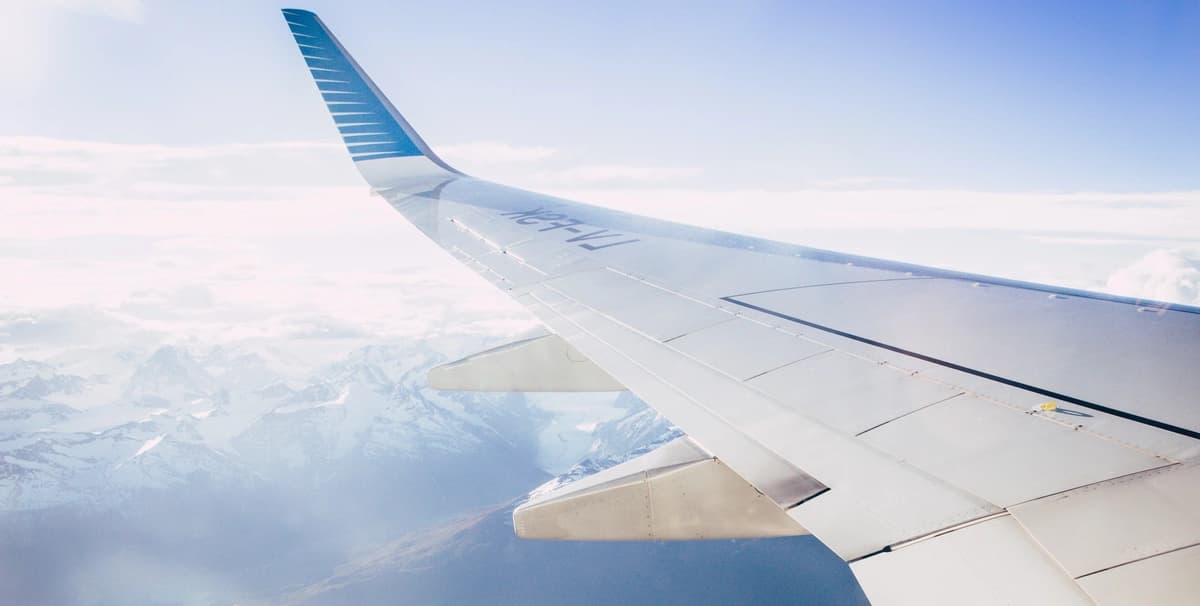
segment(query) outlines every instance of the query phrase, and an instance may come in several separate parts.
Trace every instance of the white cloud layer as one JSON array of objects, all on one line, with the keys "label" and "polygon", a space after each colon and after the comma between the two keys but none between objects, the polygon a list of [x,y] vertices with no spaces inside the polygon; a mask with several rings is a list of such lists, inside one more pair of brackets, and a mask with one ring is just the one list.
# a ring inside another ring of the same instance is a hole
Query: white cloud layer
[{"label": "white cloud layer", "polygon": [[1130,265],[1115,272],[1107,279],[1106,288],[1114,293],[1149,299],[1200,305],[1200,249],[1160,249],[1151,252]]},{"label": "white cloud layer", "polygon": [[[79,307],[154,334],[216,342],[282,339],[333,344],[371,336],[407,336],[468,332],[517,333],[530,327],[532,319],[506,297],[442,253],[364,187],[338,143],[295,142],[193,146],[133,145],[27,137],[0,138],[0,267],[0,313],[11,319],[6,328],[23,334],[56,316],[47,310]],[[1098,193],[1004,193],[886,188],[709,191],[665,184],[694,174],[692,169],[611,165],[571,167],[553,149],[471,143],[445,149],[479,163],[477,174],[564,197],[695,224],[844,251],[1008,277],[1197,304],[1200,192]],[[0,339],[0,356],[37,346],[37,339]],[[645,186],[613,187],[612,178]]]},{"label": "white cloud layer", "polygon": [[[114,143],[29,136],[0,136],[0,175],[8,175],[9,181],[61,187],[77,184],[81,181],[107,183],[113,185],[152,187],[170,184],[188,184],[191,192],[200,184],[226,185],[241,173],[250,178],[255,173],[261,173],[254,185],[288,183],[311,168],[305,163],[331,162],[336,166],[347,165],[341,143],[300,141],[183,146]],[[290,179],[281,177],[290,173]]]},{"label": "white cloud layer", "polygon": [[[0,311],[30,318],[30,327],[56,316],[52,310],[80,306],[154,334],[213,343],[253,340],[319,340],[332,350],[355,346],[350,340],[455,333],[508,334],[525,330],[531,322],[526,313],[460,265],[437,253],[431,243],[361,186],[340,144],[294,142],[205,146],[130,145],[11,136],[0,142],[0,284],[5,284]],[[0,339],[0,351],[14,355],[39,346],[39,339]]]},{"label": "white cloud layer", "polygon": [[443,146],[439,146],[435,151],[440,156],[450,163],[459,163],[479,165],[521,163],[536,162],[544,160],[556,154],[556,150],[550,147],[542,146],[520,146],[494,141],[477,141]]},{"label": "white cloud layer", "polygon": [[[607,205],[645,214],[741,232],[771,233],[773,237],[787,239],[808,229],[985,229],[1018,231],[1027,233],[1082,232],[1144,238],[1195,237],[1200,231],[1200,191],[1129,193],[1082,192],[1078,193],[1004,192],[904,188],[840,190],[804,189],[785,191],[753,190],[702,191],[679,188],[606,190],[601,194]],[[578,186],[557,189],[557,194],[575,198],[586,196],[595,197],[595,193]]]},{"label": "white cloud layer", "polygon": [[568,168],[545,176],[556,183],[571,183],[585,185],[591,185],[617,181],[650,182],[672,182],[698,176],[702,171],[697,167],[644,166],[613,164],[603,164],[599,165],[587,165]]}]

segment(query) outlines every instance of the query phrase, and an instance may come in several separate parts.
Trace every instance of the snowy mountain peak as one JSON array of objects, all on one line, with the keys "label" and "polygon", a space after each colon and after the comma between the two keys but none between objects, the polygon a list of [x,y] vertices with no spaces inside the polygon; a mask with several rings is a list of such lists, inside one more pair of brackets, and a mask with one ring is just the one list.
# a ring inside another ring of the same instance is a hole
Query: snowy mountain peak
[{"label": "snowy mountain peak", "polygon": [[4,364],[0,364],[0,383],[4,383],[21,380],[27,380],[35,376],[52,376],[55,372],[55,368],[48,364],[41,362],[23,359],[18,359],[12,362]]},{"label": "snowy mountain peak", "polygon": [[164,346],[157,349],[140,367],[144,370],[156,370],[160,372],[191,372],[201,367],[186,350],[175,346]]},{"label": "snowy mountain peak", "polygon": [[387,388],[406,381],[423,379],[424,371],[436,364],[445,360],[445,356],[434,351],[422,342],[400,345],[369,345],[353,351],[344,360],[326,367],[319,374],[323,380],[339,385],[352,382],[378,385]]},{"label": "snowy mountain peak", "polygon": [[137,368],[127,385],[125,392],[125,397],[148,406],[160,406],[172,403],[189,401],[210,396],[217,390],[217,382],[186,350],[172,346],[164,346],[157,350]]},{"label": "snowy mountain peak", "polygon": [[59,374],[54,366],[40,362],[18,359],[17,361],[0,365],[0,398],[39,400],[55,394],[75,394],[83,389],[85,382],[84,378],[73,375]]},{"label": "snowy mountain peak", "polygon": [[[166,489],[202,477],[223,483],[253,479],[283,482],[314,482],[359,474],[375,465],[401,474],[406,465],[430,461],[473,461],[482,458],[497,466],[552,471],[566,470],[584,456],[600,460],[665,429],[666,423],[630,396],[593,395],[582,401],[563,396],[556,407],[524,394],[451,393],[430,389],[424,380],[427,369],[447,359],[438,340],[372,345],[353,350],[338,362],[317,369],[277,363],[287,356],[258,354],[258,346],[213,348],[201,357],[180,346],[161,346],[130,357],[115,356],[113,349],[99,349],[70,358],[72,368],[103,369],[104,376],[86,380],[56,373],[54,365],[20,360],[0,367],[0,443],[0,509],[32,509],[72,502],[119,503],[136,491]],[[68,387],[82,391],[72,402],[40,399]]]}]

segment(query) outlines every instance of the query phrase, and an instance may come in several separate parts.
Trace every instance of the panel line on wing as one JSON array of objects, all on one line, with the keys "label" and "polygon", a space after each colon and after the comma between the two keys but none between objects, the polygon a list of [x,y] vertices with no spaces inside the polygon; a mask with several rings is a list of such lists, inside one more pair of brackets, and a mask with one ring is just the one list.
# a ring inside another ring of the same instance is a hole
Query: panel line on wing
[{"label": "panel line on wing", "polygon": [[1091,576],[1147,560],[1157,557],[1193,548],[1200,546],[1200,542],[1198,542],[1154,554],[1148,555],[1124,562],[1085,574],[1074,578],[1077,580],[1083,579]]},{"label": "panel line on wing", "polygon": [[[747,383],[762,376],[789,366],[809,360],[815,357],[828,354],[836,349],[830,348],[822,351],[818,351],[765,370],[751,376],[745,378],[743,381]],[[797,335],[793,335],[797,338],[802,338]]]},{"label": "panel line on wing", "polygon": [[882,282],[921,280],[929,280],[934,278],[926,276],[908,276],[900,278],[887,278],[867,280],[858,280],[810,284],[804,285],[769,289],[735,294],[728,297],[740,297],[793,290],[823,287]]},{"label": "panel line on wing", "polygon": [[[880,552],[888,552],[895,551],[969,527],[995,519],[1012,515],[1006,510],[987,515],[952,526],[941,529],[931,533],[891,545]],[[858,559],[863,559],[877,554],[871,554]]]},{"label": "panel line on wing", "polygon": [[926,404],[893,418],[889,419],[855,434],[857,438],[867,433],[880,428],[888,424],[918,412],[932,406],[963,396],[967,392],[960,392],[945,398],[932,402]]},{"label": "panel line on wing", "polygon": [[823,331],[835,335],[905,355],[941,366],[1066,402],[1195,439],[1200,440],[1200,432],[1157,420],[1047,389],[926,355],[872,339],[812,322],[781,312],[736,299],[734,295],[720,298],[726,302]]}]

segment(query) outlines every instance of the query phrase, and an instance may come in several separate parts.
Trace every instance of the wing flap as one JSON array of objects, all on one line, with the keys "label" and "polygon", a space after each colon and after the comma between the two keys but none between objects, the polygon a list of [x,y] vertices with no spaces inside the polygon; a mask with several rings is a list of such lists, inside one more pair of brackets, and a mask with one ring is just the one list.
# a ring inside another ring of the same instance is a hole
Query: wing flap
[{"label": "wing flap", "polygon": [[789,407],[803,412],[849,434],[857,435],[924,408],[963,395],[963,390],[895,367],[839,351],[831,350],[770,371],[750,380],[746,383]]},{"label": "wing flap", "polygon": [[880,450],[998,505],[1005,507],[1050,494],[1128,474],[1168,465],[1173,462],[1145,451],[1078,430],[1067,415],[1056,418],[969,395],[964,395],[932,405],[863,434],[862,440]]},{"label": "wing flap", "polygon": [[[519,298],[557,333],[642,398],[650,402],[680,428],[782,506],[789,507],[789,514],[841,556],[852,559],[936,530],[997,512],[998,508],[891,459],[845,435],[747,389],[741,383],[694,360],[675,354],[668,344],[630,328],[542,284]],[[796,507],[787,485],[798,475],[810,476],[832,489]]]},{"label": "wing flap", "polygon": [[[832,350],[828,345],[770,326],[737,318],[695,331],[672,341],[671,346],[678,351],[741,380],[747,380]],[[749,351],[741,345],[747,341],[756,345]]]},{"label": "wing flap", "polygon": [[[592,475],[535,498],[514,510],[513,516],[515,532],[523,538],[565,540],[681,540],[773,537],[806,534],[805,530],[785,513],[774,501],[757,490],[720,461],[685,436],[640,457]],[[808,489],[815,495],[825,488],[814,482]]]},{"label": "wing flap", "polygon": [[587,392],[624,391],[623,386],[557,335],[547,334],[540,336],[521,340],[484,351],[431,369],[428,374],[429,385],[435,389],[465,391],[519,392]]},{"label": "wing flap", "polygon": [[1092,606],[1093,602],[1025,532],[1011,516],[999,516],[892,551],[871,556],[850,565],[871,603],[892,606],[925,606],[932,604],[1010,605],[1019,604]]},{"label": "wing flap", "polygon": [[1200,544],[1187,548],[1167,553],[1121,566],[1079,579],[1080,584],[1093,598],[1098,606],[1193,606],[1200,592],[1200,575],[1196,574],[1200,567]]},{"label": "wing flap", "polygon": [[1081,577],[1156,555],[1200,544],[1200,464],[1175,466],[1116,479],[1019,505],[1011,509],[1013,514],[1063,566],[1073,577]]}]

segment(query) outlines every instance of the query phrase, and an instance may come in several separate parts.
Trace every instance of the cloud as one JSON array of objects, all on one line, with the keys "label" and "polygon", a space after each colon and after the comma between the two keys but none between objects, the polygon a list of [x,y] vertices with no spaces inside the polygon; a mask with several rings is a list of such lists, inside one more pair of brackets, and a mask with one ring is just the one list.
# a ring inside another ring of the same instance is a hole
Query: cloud
[{"label": "cloud", "polygon": [[1069,235],[1030,235],[1025,237],[1034,241],[1050,243],[1060,243],[1074,245],[1105,246],[1111,246],[1129,244],[1136,244],[1140,240],[1133,238],[1107,237],[1096,237]]},{"label": "cloud", "polygon": [[74,305],[61,307],[22,311],[0,311],[0,343],[12,345],[24,345],[89,344],[107,342],[119,342],[128,335],[141,332],[138,327],[115,315],[90,306]]},{"label": "cloud", "polygon": [[[152,226],[160,231],[198,234],[259,232],[303,225],[318,229],[363,217],[362,207],[376,208],[338,143],[300,141],[188,146],[120,144],[35,137],[0,137],[0,171],[5,178],[7,234],[36,233],[46,236],[72,229],[96,233],[117,230],[108,220],[118,216],[128,230],[143,231],[139,226]],[[700,186],[664,185],[701,176],[696,167],[595,164],[551,168],[544,165],[558,153],[550,148],[475,141],[446,148],[447,156],[508,165],[506,182],[571,198],[698,224],[790,240],[816,229],[1002,229],[1049,236],[1070,229],[1074,237],[1098,239],[1193,238],[1200,230],[1200,191],[1113,193],[996,192],[880,187],[878,179],[825,182],[821,187],[780,191],[745,189],[718,191]],[[233,224],[219,211],[235,204],[243,215]],[[193,212],[180,207],[175,201],[201,202],[210,207]],[[333,199],[362,200],[351,209],[323,203]],[[287,213],[287,223],[275,220]]]},{"label": "cloud", "polygon": [[[559,185],[600,186],[673,182],[701,175],[701,169],[693,167],[615,164],[589,164],[572,166],[556,148],[545,146],[517,145],[494,141],[477,141],[436,147],[437,153],[449,162],[471,174],[485,175],[490,179],[504,180],[511,177],[531,179],[536,187],[548,184]],[[552,159],[555,166],[547,166]]]},{"label": "cloud", "polygon": [[568,168],[547,175],[551,180],[561,183],[572,183],[582,185],[594,185],[606,183],[639,182],[651,183],[676,181],[699,176],[702,171],[696,167],[649,166],[612,164],[596,164]]},{"label": "cloud", "polygon": [[940,189],[894,188],[850,190],[800,189],[779,191],[747,189],[716,191],[699,188],[656,188],[590,189],[586,182],[553,188],[554,195],[599,203],[624,210],[716,228],[788,240],[812,230],[978,229],[1018,231],[1027,234],[1069,230],[1083,234],[1146,238],[1195,238],[1200,232],[1200,191],[1125,193],[1086,192],[1082,193],[998,192]]},{"label": "cloud", "polygon": [[860,176],[858,177],[845,177],[833,179],[819,180],[810,183],[813,187],[821,189],[874,189],[912,184],[913,180],[904,178]]},{"label": "cloud", "polygon": [[285,142],[185,146],[78,141],[39,137],[0,137],[0,169],[10,180],[0,186],[0,284],[19,285],[0,300],[0,313],[16,314],[2,327],[25,348],[44,337],[55,344],[87,341],[86,327],[65,326],[50,332],[41,312],[71,305],[86,307],[154,333],[212,343],[254,339],[288,342],[391,336],[414,336],[463,330],[509,332],[531,323],[527,314],[477,276],[445,256],[362,184],[340,143]]},{"label": "cloud", "polygon": [[187,185],[191,194],[237,185],[279,185],[295,183],[299,179],[305,185],[313,183],[307,176],[314,173],[348,184],[353,174],[341,143],[297,141],[184,146],[152,144],[125,144],[28,136],[0,136],[0,172],[7,176],[6,186],[32,185],[58,188],[101,184],[123,189],[179,189],[179,185]]},{"label": "cloud", "polygon": [[[146,330],[214,340],[333,335],[415,335],[485,330],[513,333],[531,324],[528,314],[436,248],[363,186],[339,143],[302,141],[188,146],[120,144],[35,137],[0,137],[0,169],[10,180],[0,184],[0,284],[14,285],[0,303],[0,311],[22,312],[75,304],[112,312]],[[1108,280],[1130,260],[1160,248],[1186,247],[1200,232],[1200,192],[1104,193],[988,192],[890,187],[868,189],[716,190],[680,182],[700,176],[698,169],[607,164],[569,165],[554,150],[489,143],[464,144],[459,153],[496,164],[510,174],[499,181],[571,199],[697,225],[855,253],[1082,288],[1133,289],[1126,278]],[[1179,288],[1160,298],[1192,295]],[[318,326],[312,318],[329,318],[330,326]]]},{"label": "cloud", "polygon": [[1200,305],[1200,249],[1156,249],[1133,263],[1113,273],[1106,282],[1106,288],[1111,292],[1134,297],[1196,305]]},{"label": "cloud", "polygon": [[504,164],[540,162],[553,156],[558,152],[554,148],[543,146],[520,146],[494,141],[476,141],[437,147],[436,152],[448,162],[454,163],[458,162],[473,164]]},{"label": "cloud", "polygon": [[98,158],[115,156],[125,161],[137,164],[152,164],[169,160],[252,155],[267,152],[279,152],[342,149],[341,144],[336,142],[293,141],[176,146],[160,144],[137,144],[32,136],[0,136],[0,156],[6,161],[1,167],[21,167],[19,158],[54,160]]},{"label": "cloud", "polygon": [[290,339],[360,339],[370,337],[371,333],[367,332],[361,326],[322,314],[312,314],[287,318],[283,323],[284,333],[278,336]]}]

